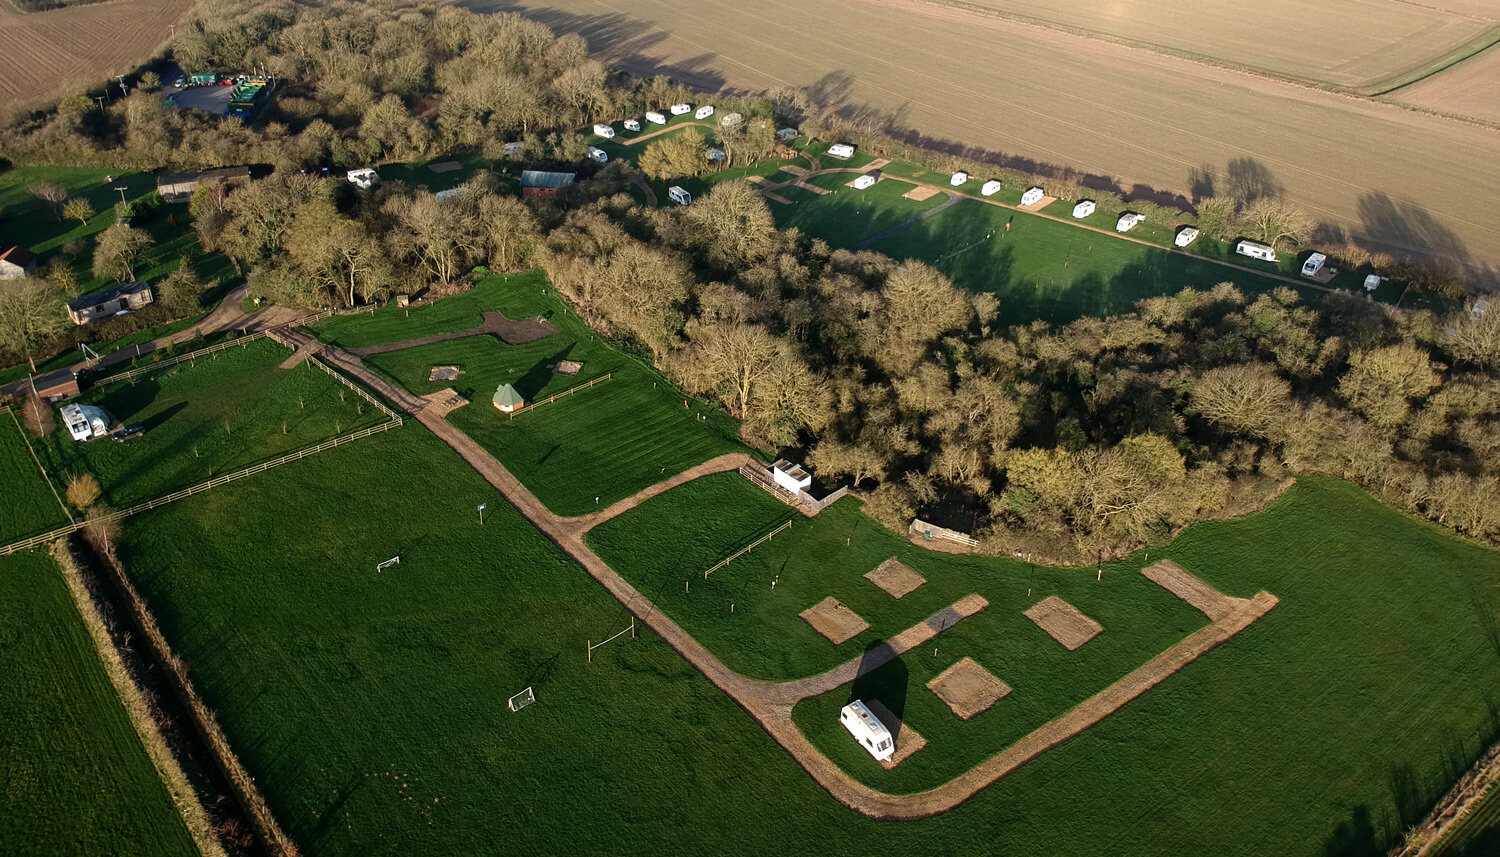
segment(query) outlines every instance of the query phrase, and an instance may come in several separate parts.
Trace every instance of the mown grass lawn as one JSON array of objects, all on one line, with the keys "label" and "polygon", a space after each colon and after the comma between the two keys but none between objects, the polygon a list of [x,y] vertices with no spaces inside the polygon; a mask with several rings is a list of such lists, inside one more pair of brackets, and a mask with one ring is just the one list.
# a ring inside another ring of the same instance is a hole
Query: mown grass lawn
[{"label": "mown grass lawn", "polygon": [[102,407],[119,423],[144,423],[145,435],[120,444],[106,438],[78,444],[60,422],[46,444],[48,469],[57,475],[92,472],[103,487],[104,501],[116,507],[130,506],[387,419],[383,413],[310,364],[285,371],[277,367],[291,352],[265,339],[228,349],[129,381],[110,383],[88,391],[77,401]]},{"label": "mown grass lawn", "polygon": [[[0,504],[0,544],[5,544],[67,524],[67,517],[27,448],[28,439],[17,426],[10,413],[0,412],[0,485],[4,485],[4,502]],[[60,484],[57,488],[61,493],[65,486]]]},{"label": "mown grass lawn", "polygon": [[[560,333],[514,347],[489,336],[470,337],[368,356],[365,363],[419,396],[449,387],[470,398],[470,404],[450,413],[448,420],[491,452],[554,512],[568,516],[588,513],[722,453],[745,450],[737,439],[738,423],[708,403],[687,395],[638,359],[609,345],[583,323],[539,274],[509,277],[491,276],[469,294],[474,302],[449,311],[447,298],[422,311],[434,313],[433,327],[463,329],[479,322],[471,314],[494,308],[514,319],[546,314]],[[497,410],[490,401],[499,385],[509,383],[533,403],[606,374],[613,377],[583,391],[511,418]],[[334,335],[377,338],[400,335],[380,328],[393,316],[382,309],[356,334],[349,330]],[[457,365],[465,372],[454,382],[427,381],[432,366]],[[561,360],[580,361],[584,367],[577,376],[555,374],[547,367]]]},{"label": "mown grass lawn", "polygon": [[509,309],[506,316],[515,319],[533,317],[556,306],[542,299],[542,291],[552,288],[545,275],[540,269],[513,275],[493,275],[485,278],[468,291],[419,306],[401,307],[392,302],[370,313],[331,316],[317,324],[313,331],[321,341],[348,349],[411,340],[431,335],[460,331],[479,326],[486,311]]},{"label": "mown grass lawn", "polygon": [[797,228],[810,237],[823,239],[836,248],[850,248],[945,202],[948,197],[943,194],[918,202],[902,197],[915,186],[903,181],[887,178],[861,191],[847,186],[858,174],[839,173],[814,177],[810,183],[831,192],[820,195],[802,188],[791,186],[777,190],[778,194],[792,201],[788,204],[771,201],[767,203],[781,229]]},{"label": "mown grass lawn", "polygon": [[8,854],[96,854],[157,856],[198,854],[191,838],[127,716],[56,567],[44,553],[32,552],[0,558],[0,670],[5,676],[0,702],[0,783],[4,783],[5,811],[0,814],[0,850]]}]

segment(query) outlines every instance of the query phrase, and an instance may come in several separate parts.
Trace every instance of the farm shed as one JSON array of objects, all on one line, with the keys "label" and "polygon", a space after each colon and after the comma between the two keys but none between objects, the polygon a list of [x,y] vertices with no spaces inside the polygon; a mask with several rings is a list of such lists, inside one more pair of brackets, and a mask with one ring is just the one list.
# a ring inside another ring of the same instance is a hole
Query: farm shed
[{"label": "farm shed", "polygon": [[671,186],[668,190],[668,195],[669,199],[679,205],[689,205],[692,201],[691,194],[685,189],[680,186]]},{"label": "farm shed", "polygon": [[641,130],[641,125],[640,120],[632,118],[626,120],[622,123],[624,128],[629,131],[638,132]]},{"label": "farm shed", "polygon": [[1314,252],[1305,260],[1301,268],[1301,276],[1309,278],[1315,278],[1322,270],[1327,260],[1327,256],[1319,252]]},{"label": "farm shed", "polygon": [[1247,239],[1238,242],[1234,250],[1237,254],[1272,262],[1278,261],[1274,247]]},{"label": "farm shed", "polygon": [[587,158],[601,164],[606,163],[608,159],[608,154],[600,148],[589,146],[586,151]]},{"label": "farm shed", "polygon": [[855,148],[852,144],[839,143],[833,145],[827,150],[827,154],[831,157],[842,159],[849,159],[855,154]]},{"label": "farm shed", "polygon": [[656,111],[649,111],[645,114],[645,118],[650,122],[656,124],[666,124],[667,120],[665,115]]},{"label": "farm shed", "polygon": [[1042,187],[1034,186],[1027,189],[1024,193],[1021,199],[1021,206],[1027,206],[1032,205],[1038,202],[1046,195]]},{"label": "farm shed", "polygon": [[138,309],[153,302],[154,296],[148,284],[142,280],[85,295],[66,302],[68,315],[75,325],[83,325],[99,319]]},{"label": "farm shed", "polygon": [[1096,209],[1096,201],[1084,199],[1078,202],[1074,207],[1072,212],[1072,216],[1079,219],[1087,217],[1094,213]]},{"label": "farm shed", "polygon": [[981,195],[988,197],[993,195],[1003,188],[1003,184],[998,180],[993,179],[985,182],[981,188]]},{"label": "farm shed", "polygon": [[1116,227],[1116,231],[1121,232],[1128,232],[1144,220],[1143,216],[1137,213],[1129,212],[1121,214],[1117,220]]},{"label": "farm shed", "polygon": [[601,137],[608,139],[615,137],[616,133],[609,124],[598,123],[593,126],[593,133]]},{"label": "farm shed", "polygon": [[857,177],[850,185],[855,189],[862,190],[873,186],[879,179],[879,172],[870,172]]},{"label": "farm shed", "polygon": [[372,167],[347,171],[346,180],[354,184],[361,189],[369,189],[380,179],[378,174]]},{"label": "farm shed", "polygon": [[968,173],[963,171],[958,171],[953,173],[950,179],[950,186],[957,187],[962,185],[968,181],[969,177]]},{"label": "farm shed", "polygon": [[493,397],[492,401],[495,407],[503,412],[510,413],[524,406],[524,397],[509,383],[500,385]]},{"label": "farm shed", "polygon": [[38,257],[30,251],[19,246],[11,246],[0,251],[0,279],[13,279],[26,276],[35,271],[38,265]]},{"label": "farm shed", "polygon": [[522,172],[521,181],[522,195],[526,198],[555,198],[561,189],[569,187],[574,183],[575,173],[550,172],[526,170]]},{"label": "farm shed", "polygon": [[778,130],[775,135],[777,142],[785,143],[799,136],[800,132],[795,128],[788,127]]},{"label": "farm shed", "polygon": [[840,722],[859,744],[863,747],[876,759],[880,761],[888,760],[894,754],[894,740],[886,727],[861,700],[856,700],[841,708]]},{"label": "farm shed", "polygon": [[685,103],[681,103],[670,106],[670,113],[674,116],[684,115],[692,111],[692,105]]},{"label": "farm shed", "polygon": [[719,122],[722,127],[728,128],[736,126],[743,122],[743,115],[737,112],[732,112],[721,116]]},{"label": "farm shed", "polygon": [[51,401],[78,396],[80,389],[76,373],[69,367],[51,372],[31,377],[30,384],[32,390],[38,397]]},{"label": "farm shed", "polygon": [[780,459],[772,464],[772,478],[775,483],[789,491],[795,493],[811,488],[812,476],[801,466],[784,459]]},{"label": "farm shed", "polygon": [[715,110],[714,106],[709,105],[705,105],[698,108],[695,113],[695,119],[702,120],[714,115]]},{"label": "farm shed", "polygon": [[200,186],[241,183],[250,180],[250,168],[246,166],[236,166],[195,173],[171,174],[160,176],[157,181],[157,190],[163,201],[169,203],[187,203]]},{"label": "farm shed", "polygon": [[108,435],[112,417],[102,408],[88,405],[70,404],[60,407],[60,414],[70,434],[75,441],[81,442]]},{"label": "farm shed", "polygon": [[1199,236],[1199,230],[1191,226],[1183,226],[1177,233],[1174,239],[1175,245],[1180,248],[1186,247],[1193,243]]}]

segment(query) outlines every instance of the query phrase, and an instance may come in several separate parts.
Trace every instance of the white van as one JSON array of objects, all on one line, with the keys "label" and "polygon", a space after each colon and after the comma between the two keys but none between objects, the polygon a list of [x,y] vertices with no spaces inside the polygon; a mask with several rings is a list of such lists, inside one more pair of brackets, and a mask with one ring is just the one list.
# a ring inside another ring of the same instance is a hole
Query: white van
[{"label": "white van", "polygon": [[692,200],[690,193],[680,186],[671,186],[668,190],[668,196],[670,200],[679,205],[686,206],[691,204]]},{"label": "white van", "polygon": [[601,164],[606,163],[608,159],[608,154],[602,150],[591,146],[587,147],[586,154],[589,159]]}]

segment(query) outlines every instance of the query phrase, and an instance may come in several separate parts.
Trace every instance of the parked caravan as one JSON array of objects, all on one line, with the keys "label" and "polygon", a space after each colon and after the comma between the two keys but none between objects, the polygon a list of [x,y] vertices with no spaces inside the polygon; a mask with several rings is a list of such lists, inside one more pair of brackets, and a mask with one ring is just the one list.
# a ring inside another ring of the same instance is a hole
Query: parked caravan
[{"label": "parked caravan", "polygon": [[601,164],[608,162],[608,154],[602,150],[591,146],[586,148],[586,155],[589,159]]},{"label": "parked caravan", "polygon": [[999,180],[990,180],[985,182],[980,191],[982,196],[992,196],[1004,187]]},{"label": "parked caravan", "polygon": [[626,120],[622,123],[624,128],[629,131],[638,132],[641,130],[641,125],[640,120],[631,118]]},{"label": "parked caravan", "polygon": [[856,178],[851,184],[854,189],[861,190],[871,187],[878,181],[878,174],[874,173],[867,173]]},{"label": "parked caravan", "polygon": [[1327,261],[1327,257],[1324,253],[1314,252],[1304,262],[1301,269],[1301,276],[1309,278],[1316,278],[1322,270]]},{"label": "parked caravan", "polygon": [[1096,209],[1096,201],[1086,199],[1078,202],[1073,208],[1072,215],[1074,218],[1081,219],[1092,215]]},{"label": "parked caravan", "polygon": [[894,740],[887,728],[861,700],[856,700],[843,707],[840,714],[840,723],[855,739],[862,746],[878,761],[887,761],[894,753]]},{"label": "parked caravan", "polygon": [[654,124],[663,125],[668,121],[665,115],[656,111],[649,111],[644,115],[647,121]]},{"label": "parked caravan", "polygon": [[670,107],[670,113],[674,116],[684,115],[691,112],[692,108],[691,104],[681,103]]},{"label": "parked caravan", "polygon": [[593,130],[594,134],[607,139],[615,138],[616,133],[610,125],[601,123],[593,125]]},{"label": "parked caravan", "polygon": [[1175,245],[1180,248],[1185,248],[1194,242],[1199,236],[1199,230],[1191,226],[1183,226],[1177,233],[1174,240]]},{"label": "parked caravan", "polygon": [[1137,213],[1127,212],[1121,214],[1117,220],[1116,229],[1117,232],[1128,232],[1144,220],[1144,217]]},{"label": "parked caravan", "polygon": [[714,106],[709,105],[705,105],[698,108],[695,112],[695,119],[700,120],[708,118],[714,115],[715,110]]},{"label": "parked caravan", "polygon": [[1025,191],[1021,199],[1021,206],[1027,206],[1034,205],[1045,197],[1045,192],[1041,187],[1033,186]]},{"label": "parked caravan", "polygon": [[959,187],[968,181],[969,175],[963,171],[954,172],[950,179],[950,185],[954,187]]},{"label": "parked caravan", "polygon": [[827,154],[831,157],[842,159],[851,159],[855,152],[855,148],[852,144],[839,143],[833,145],[827,150]]},{"label": "parked caravan", "polygon": [[1237,254],[1270,262],[1278,261],[1274,247],[1246,239],[1238,242],[1235,249]]},{"label": "parked caravan", "polygon": [[670,200],[679,205],[685,206],[691,204],[692,198],[689,192],[685,189],[679,186],[671,186],[668,190],[668,196]]}]

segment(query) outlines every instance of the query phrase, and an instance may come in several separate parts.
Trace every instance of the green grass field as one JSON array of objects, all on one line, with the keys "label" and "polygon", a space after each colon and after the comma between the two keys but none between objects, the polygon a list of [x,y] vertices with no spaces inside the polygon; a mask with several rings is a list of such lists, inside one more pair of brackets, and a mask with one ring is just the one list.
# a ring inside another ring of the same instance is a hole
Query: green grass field
[{"label": "green grass field", "polygon": [[5,502],[0,504],[0,544],[6,544],[68,523],[66,516],[27,448],[27,439],[9,413],[0,413],[0,485],[5,485]]},{"label": "green grass field", "polygon": [[465,330],[482,324],[484,312],[495,310],[507,311],[510,318],[533,317],[555,308],[557,303],[543,300],[542,291],[551,289],[545,274],[539,269],[515,275],[493,275],[485,278],[467,292],[443,298],[430,304],[404,308],[390,303],[370,313],[332,316],[316,325],[314,331],[320,340],[340,347],[353,348],[411,340],[431,335]]},{"label": "green grass field", "polygon": [[[738,423],[709,404],[688,396],[639,360],[610,346],[584,324],[538,273],[511,277],[491,276],[465,296],[445,299],[412,314],[420,335],[471,327],[485,309],[498,309],[514,320],[546,313],[560,333],[525,345],[510,346],[484,335],[368,356],[365,363],[419,396],[450,386],[472,401],[449,415],[448,420],[491,452],[556,514],[583,515],[722,453],[745,449],[737,440]],[[500,383],[512,383],[531,403],[607,374],[613,376],[599,385],[510,419],[493,407],[491,399]],[[357,341],[405,336],[391,321],[406,322],[388,308],[322,335]],[[431,367],[456,364],[465,371],[456,382],[428,382]],[[577,377],[553,374],[546,366],[563,359],[584,363]]]},{"label": "green grass field", "polygon": [[108,678],[56,566],[42,553],[27,553],[0,558],[0,671],[6,676],[0,698],[0,784],[4,784],[5,810],[0,816],[0,852],[19,855],[196,855],[197,851]]},{"label": "green grass field", "polygon": [[47,443],[49,470],[57,474],[93,472],[104,491],[104,500],[120,509],[385,420],[386,416],[315,367],[307,365],[284,371],[276,367],[291,352],[267,340],[259,340],[241,348],[231,348],[130,381],[109,384],[87,391],[78,401],[103,407],[120,423],[144,423],[146,435],[121,444],[104,439],[78,444],[60,422]]},{"label": "green grass field", "polygon": [[836,248],[851,248],[941,204],[948,198],[942,194],[920,202],[902,198],[914,185],[894,179],[882,180],[869,189],[857,190],[846,186],[857,174],[838,173],[814,177],[809,183],[832,192],[822,195],[797,187],[783,188],[776,193],[792,201],[790,205],[772,201],[767,202],[780,228],[797,228],[810,237],[823,239]]}]

